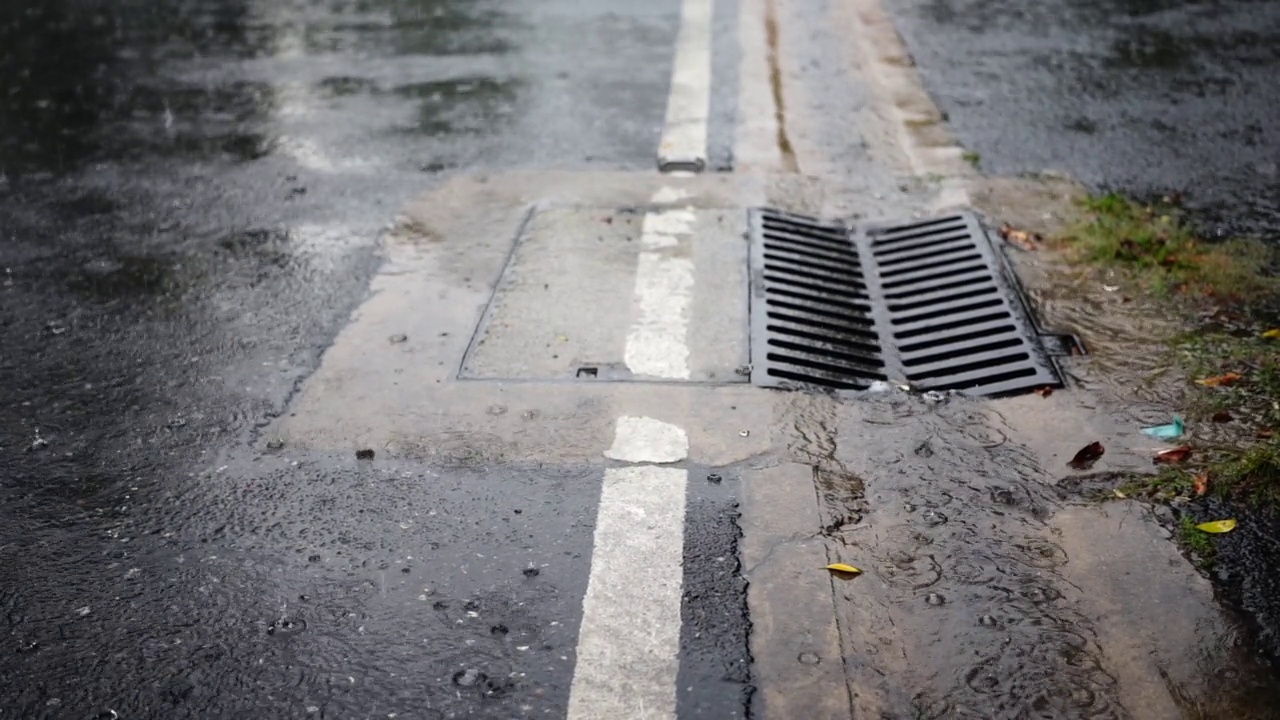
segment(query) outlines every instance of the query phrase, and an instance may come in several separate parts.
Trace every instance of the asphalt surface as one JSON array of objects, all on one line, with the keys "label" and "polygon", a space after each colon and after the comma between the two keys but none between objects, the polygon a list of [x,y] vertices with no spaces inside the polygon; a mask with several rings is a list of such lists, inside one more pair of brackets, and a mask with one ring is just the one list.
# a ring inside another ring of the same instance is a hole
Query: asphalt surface
[{"label": "asphalt surface", "polygon": [[[652,173],[670,79],[681,4],[566,0],[517,5],[493,1],[32,0],[0,7],[0,669],[0,717],[563,717],[571,695],[603,488],[620,463],[603,457],[622,406],[682,416],[691,440],[679,541],[676,717],[757,717],[762,707],[814,707],[793,716],[847,718],[850,707],[962,712],[1001,691],[1011,718],[1029,701],[1065,717],[1083,707],[1120,716],[1151,677],[1119,655],[1105,600],[1138,596],[1066,563],[1062,543],[1089,545],[1090,523],[1047,528],[1060,506],[1040,485],[1062,465],[1032,432],[1043,406],[940,405],[895,394],[854,411],[829,398],[757,392],[734,373],[746,344],[736,316],[705,303],[689,312],[698,337],[690,386],[619,382],[572,390],[558,374],[573,368],[528,322],[540,287],[596,284],[540,313],[575,328],[565,347],[613,348],[588,332],[626,334],[630,299],[588,273],[566,273],[555,251],[571,236],[589,265],[608,239],[624,285],[637,275],[633,236],[663,191],[692,199],[704,249],[691,250],[702,297],[732,297],[746,280],[719,268],[744,215],[731,175],[670,183]],[[1046,131],[1074,91],[1026,96],[1025,117],[1003,126],[989,106],[962,104],[935,83],[968,33],[993,37],[1022,13],[990,7],[984,31],[899,6],[920,67],[961,135],[1000,173],[1046,169],[1039,153],[1074,162],[1085,180],[1140,189],[1185,164],[1223,204],[1253,228],[1274,227],[1265,182],[1231,185],[1224,147],[1274,184],[1275,171],[1229,134],[1248,112],[1194,136],[1195,159],[1167,151],[1145,165],[1120,160],[1139,135],[1075,134],[1112,143],[1094,176],[1071,134]],[[926,190],[873,166],[875,137],[845,121],[871,114],[872,90],[847,83],[825,3],[784,5],[779,65],[797,116],[788,128],[803,170],[857,177],[819,202],[800,180],[783,179],[774,199],[801,209],[870,216],[909,213]],[[738,79],[737,2],[717,2],[712,20],[709,166],[731,168]],[[1195,662],[1225,663],[1236,642],[1217,611],[1189,594],[1147,623],[1199,613],[1196,627],[1161,646],[1170,687],[1199,673],[1185,648],[1209,638]],[[1068,433],[1132,427],[1133,417],[1094,419],[1090,401],[1061,392],[1056,416]],[[821,565],[844,556],[871,564],[863,585],[830,585]],[[527,264],[509,247],[524,216],[548,223]],[[485,341],[495,317],[521,331],[497,330],[473,377],[463,361],[472,332]],[[502,268],[519,282],[504,287],[510,310],[480,313]],[[884,687],[907,657],[877,646],[911,648],[913,689]],[[1103,463],[1121,470],[1147,458],[1118,440]],[[1236,62],[1249,47],[1231,50],[1232,73],[1256,85],[1267,66]],[[1012,88],[970,68],[963,87]],[[525,207],[541,191],[561,196],[565,207]],[[742,567],[743,527],[763,528]],[[1065,26],[1061,36],[1094,47],[1088,28]],[[595,353],[604,381],[627,364]],[[981,147],[986,122],[1011,144]],[[998,612],[1010,591],[991,580],[1006,574],[1020,595]],[[748,578],[764,596],[748,618]],[[753,640],[777,646],[769,657],[752,657]],[[1140,534],[1131,547],[1172,549]],[[746,514],[747,476],[761,493]],[[1063,658],[1081,661],[1071,673],[1053,673]],[[876,633],[848,632],[874,616]],[[913,582],[936,571],[937,588]]]},{"label": "asphalt surface", "polygon": [[960,142],[979,156],[983,171],[1003,175],[1063,172],[1098,191],[1119,191],[1149,198],[1179,192],[1213,234],[1253,233],[1280,239],[1280,167],[1276,152],[1280,137],[1274,118],[1278,101],[1275,78],[1280,72],[1280,3],[1269,0],[1206,3],[1177,0],[1050,2],[1031,5],[1001,0],[889,0],[885,5],[903,36],[925,85],[949,121]]},{"label": "asphalt surface", "polygon": [[[0,508],[0,606],[4,610],[0,717],[356,717],[506,717],[564,711],[599,485],[599,467],[505,467],[499,472],[447,464],[358,462],[353,455],[261,456],[246,446],[278,414],[368,290],[377,240],[405,201],[454,172],[525,167],[651,169],[666,101],[679,3],[551,2],[516,8],[500,2],[9,2],[0,9],[0,295]],[[740,580],[720,566],[736,542],[731,484],[690,490],[689,511],[708,536],[690,535],[690,627],[716,627],[716,633],[692,634],[684,685],[728,687],[679,701],[689,716],[745,706],[745,635]],[[712,127],[729,125],[733,94],[715,93]],[[715,56],[717,72],[733,77],[731,36]],[[727,166],[728,134],[713,134],[712,163]],[[467,563],[488,557],[508,559],[479,573]],[[718,29],[737,20],[728,3],[715,16]],[[710,661],[729,656],[731,683]]]}]

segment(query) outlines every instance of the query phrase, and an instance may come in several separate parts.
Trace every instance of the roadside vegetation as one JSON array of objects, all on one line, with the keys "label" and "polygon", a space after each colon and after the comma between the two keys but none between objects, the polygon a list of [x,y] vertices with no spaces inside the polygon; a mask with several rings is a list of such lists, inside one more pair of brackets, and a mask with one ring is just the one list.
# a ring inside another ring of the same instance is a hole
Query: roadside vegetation
[{"label": "roadside vegetation", "polygon": [[1119,270],[1143,289],[1161,296],[1178,294],[1204,301],[1250,304],[1255,300],[1280,297],[1280,277],[1276,273],[1276,250],[1255,238],[1205,242],[1198,237],[1174,197],[1167,198],[1158,203],[1142,204],[1113,193],[1088,198],[1082,203],[1086,218],[1063,241],[1074,260],[1099,264]]},{"label": "roadside vegetation", "polygon": [[[1186,443],[1185,460],[1166,465],[1156,474],[1128,477],[1113,493],[1118,497],[1138,497],[1179,506],[1210,498],[1280,513],[1280,346],[1280,248],[1254,239],[1202,240],[1174,197],[1146,205],[1112,193],[1083,200],[1083,220],[1057,243],[1072,261],[1105,268],[1132,292],[1173,301],[1184,315],[1190,331],[1168,340],[1170,351],[1188,379],[1184,417],[1197,431],[1175,442]],[[1205,563],[1213,560],[1212,536],[1199,529],[1189,513],[1182,512],[1175,532],[1182,545]]]}]

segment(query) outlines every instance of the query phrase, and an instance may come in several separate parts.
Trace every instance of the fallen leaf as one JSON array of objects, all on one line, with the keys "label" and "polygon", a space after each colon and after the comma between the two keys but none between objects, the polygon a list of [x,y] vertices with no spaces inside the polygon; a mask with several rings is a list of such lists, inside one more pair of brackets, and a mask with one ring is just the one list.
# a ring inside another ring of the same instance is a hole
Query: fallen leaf
[{"label": "fallen leaf", "polygon": [[1038,249],[1036,244],[1042,242],[1043,238],[1040,235],[1023,230],[1017,229],[1006,223],[1001,226],[999,230],[1000,236],[1007,242],[1021,249],[1029,251],[1034,251]]},{"label": "fallen leaf", "polygon": [[827,570],[839,573],[850,574],[857,574],[862,573],[862,570],[854,566],[842,563],[835,563],[825,567]]},{"label": "fallen leaf", "polygon": [[1196,525],[1195,528],[1204,532],[1217,534],[1229,532],[1237,526],[1237,521],[1233,519],[1222,520],[1207,522]]},{"label": "fallen leaf", "polygon": [[1260,337],[1267,339],[1280,339],[1280,328],[1275,328],[1262,332]]},{"label": "fallen leaf", "polygon": [[1183,462],[1192,455],[1192,450],[1190,446],[1183,445],[1179,447],[1163,451],[1157,453],[1154,459],[1154,464],[1175,464]]},{"label": "fallen leaf", "polygon": [[1068,462],[1068,466],[1077,470],[1086,470],[1093,466],[1105,453],[1105,449],[1101,442],[1096,441],[1080,449],[1073,458]]},{"label": "fallen leaf", "polygon": [[1274,430],[1270,428],[1262,428],[1256,431],[1256,437],[1260,439],[1270,439],[1274,437]]},{"label": "fallen leaf", "polygon": [[1225,410],[1224,410],[1213,413],[1212,420],[1217,423],[1225,423],[1230,422],[1234,419],[1230,412]]},{"label": "fallen leaf", "polygon": [[1209,475],[1206,471],[1194,476],[1192,486],[1194,493],[1197,497],[1203,496],[1207,492],[1209,479]]},{"label": "fallen leaf", "polygon": [[1035,391],[1040,397],[1046,398],[1050,396],[1054,392],[1054,388],[1046,386]]},{"label": "fallen leaf", "polygon": [[1128,496],[1122,491],[1119,489],[1113,489],[1114,496],[1120,499],[1127,499]]},{"label": "fallen leaf", "polygon": [[1196,380],[1195,382],[1203,386],[1210,387],[1229,386],[1234,384],[1244,376],[1234,372],[1228,372],[1228,373],[1218,376]]},{"label": "fallen leaf", "polygon": [[1160,439],[1168,440],[1177,438],[1183,435],[1185,431],[1184,423],[1181,417],[1175,416],[1173,423],[1162,425],[1143,428],[1142,431],[1146,435]]}]

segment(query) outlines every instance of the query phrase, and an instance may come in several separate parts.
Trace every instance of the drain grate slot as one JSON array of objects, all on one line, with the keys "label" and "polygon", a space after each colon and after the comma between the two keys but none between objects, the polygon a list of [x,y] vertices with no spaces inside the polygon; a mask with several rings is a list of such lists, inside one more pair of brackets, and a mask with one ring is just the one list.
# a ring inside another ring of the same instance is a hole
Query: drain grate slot
[{"label": "drain grate slot", "polygon": [[875,327],[861,256],[843,226],[779,212],[765,210],[751,213],[752,249],[752,379],[759,384],[787,387],[815,386],[838,389],[865,389],[876,381],[885,379],[879,332]]},{"label": "drain grate slot", "polygon": [[853,227],[773,210],[751,211],[751,250],[752,382],[766,386],[865,389],[878,380],[906,383],[919,390],[957,390],[976,395],[1002,395],[1062,384],[1055,361],[1046,350],[1017,283],[975,216],[967,213],[901,224]]}]

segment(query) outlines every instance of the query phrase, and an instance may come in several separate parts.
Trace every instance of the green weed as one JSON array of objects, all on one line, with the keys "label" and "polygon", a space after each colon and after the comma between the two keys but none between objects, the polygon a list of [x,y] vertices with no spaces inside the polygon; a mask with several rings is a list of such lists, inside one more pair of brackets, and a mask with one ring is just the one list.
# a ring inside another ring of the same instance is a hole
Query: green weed
[{"label": "green weed", "polygon": [[1196,528],[1196,522],[1190,515],[1184,514],[1179,518],[1178,533],[1179,543],[1206,561],[1212,560],[1215,549],[1209,534]]},{"label": "green weed", "polygon": [[1114,193],[1090,197],[1083,201],[1084,220],[1065,238],[1065,244],[1076,260],[1124,270],[1134,280],[1158,296],[1186,293],[1248,302],[1261,294],[1268,295],[1280,292],[1280,280],[1273,274],[1277,259],[1276,250],[1256,239],[1239,239],[1210,243],[1199,239],[1179,208],[1169,203],[1144,205]]}]

